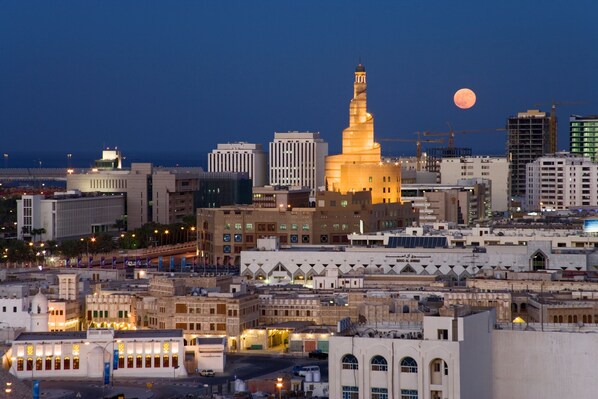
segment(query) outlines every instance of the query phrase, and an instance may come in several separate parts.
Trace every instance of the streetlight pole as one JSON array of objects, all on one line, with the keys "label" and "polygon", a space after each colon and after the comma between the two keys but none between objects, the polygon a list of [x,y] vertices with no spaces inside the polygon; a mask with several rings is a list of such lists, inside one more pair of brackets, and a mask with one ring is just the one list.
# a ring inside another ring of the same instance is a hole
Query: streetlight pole
[{"label": "streetlight pole", "polygon": [[279,399],[281,399],[282,388],[283,386],[282,379],[283,381],[282,377],[278,377],[277,380],[276,386],[279,392]]}]

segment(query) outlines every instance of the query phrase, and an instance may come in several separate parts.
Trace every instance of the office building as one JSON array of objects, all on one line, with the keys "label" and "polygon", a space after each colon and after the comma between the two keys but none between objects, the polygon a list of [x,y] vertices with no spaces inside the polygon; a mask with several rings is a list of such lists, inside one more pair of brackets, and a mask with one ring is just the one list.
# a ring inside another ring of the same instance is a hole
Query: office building
[{"label": "office building", "polygon": [[529,110],[526,112],[521,112],[514,116],[508,118],[507,123],[507,156],[510,163],[510,196],[516,200],[523,201],[525,197],[526,183],[526,165],[547,154],[550,150],[550,116],[545,113],[538,110]]},{"label": "office building", "polygon": [[587,116],[571,115],[569,120],[570,132],[570,153],[590,158],[594,162],[598,161],[598,115]]},{"label": "office building", "polygon": [[472,157],[442,158],[440,165],[440,170],[441,184],[446,185],[455,185],[459,179],[481,178],[491,181],[491,194],[492,212],[504,212],[509,210],[509,163],[506,157],[500,157],[476,156]]},{"label": "office building", "polygon": [[303,132],[275,133],[274,141],[269,144],[269,184],[273,186],[289,186],[310,187],[313,198],[316,191],[324,187],[325,183],[324,175],[325,165],[325,158],[328,154],[328,143],[321,139],[319,133]]},{"label": "office building", "polygon": [[527,165],[526,184],[526,194],[525,209],[531,211],[555,211],[564,210],[574,207],[580,208],[598,205],[598,165],[586,157],[581,157],[566,153],[558,153],[551,156],[545,156],[537,159]]},{"label": "office building", "polygon": [[267,155],[263,150],[262,145],[243,142],[218,144],[216,149],[208,154],[208,172],[240,172],[247,173],[252,182],[254,187],[260,187],[268,184],[267,173]]},{"label": "office building", "polygon": [[354,93],[350,103],[349,118],[349,126],[342,132],[342,154],[326,156],[326,189],[330,191],[337,191],[342,193],[364,191],[371,191],[372,204],[394,202],[400,202],[401,170],[400,164],[382,162],[380,143],[374,142],[374,118],[367,110],[367,100],[366,91],[367,87],[365,67],[360,64],[355,68]]},{"label": "office building", "polygon": [[223,205],[251,203],[251,186],[246,173],[218,172],[204,172],[200,167],[175,167],[169,168],[155,167],[150,163],[133,163],[130,170],[103,170],[93,169],[87,173],[78,174],[70,172],[67,176],[67,188],[85,193],[118,193],[124,196],[126,203],[126,219],[124,211],[122,217],[126,220],[128,229],[132,230],[152,221],[163,224],[182,222],[185,217],[193,215],[198,207],[217,207]]},{"label": "office building", "polygon": [[[39,195],[24,195],[17,203],[17,225],[19,238],[28,237],[34,240],[38,239],[44,241],[74,238],[116,230],[115,225],[116,221],[123,218],[125,214],[125,199],[123,195],[95,195],[83,196],[77,192],[72,191],[64,193],[56,193],[54,197],[47,199]],[[34,237],[35,230],[43,228],[45,232]]]},{"label": "office building", "polygon": [[337,192],[322,191],[317,193],[315,207],[292,207],[228,206],[217,209],[197,209],[198,248],[202,261],[219,265],[239,265],[241,251],[256,247],[258,238],[269,237],[277,237],[281,245],[342,243],[347,241],[347,235],[352,232],[389,230],[410,225],[419,217],[409,204],[394,203],[378,204],[371,204],[371,195],[369,191],[341,194]]}]

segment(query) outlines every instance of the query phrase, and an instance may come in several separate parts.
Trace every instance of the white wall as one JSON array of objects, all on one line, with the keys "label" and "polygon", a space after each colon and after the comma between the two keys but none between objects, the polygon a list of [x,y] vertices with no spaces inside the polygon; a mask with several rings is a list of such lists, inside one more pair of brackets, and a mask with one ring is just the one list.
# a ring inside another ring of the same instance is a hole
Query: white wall
[{"label": "white wall", "polygon": [[598,384],[596,378],[596,368],[598,364],[598,333],[537,332],[527,331],[495,330],[494,335],[493,354],[494,384],[493,399],[528,399],[532,398],[553,399],[571,398],[586,399],[598,397]]}]

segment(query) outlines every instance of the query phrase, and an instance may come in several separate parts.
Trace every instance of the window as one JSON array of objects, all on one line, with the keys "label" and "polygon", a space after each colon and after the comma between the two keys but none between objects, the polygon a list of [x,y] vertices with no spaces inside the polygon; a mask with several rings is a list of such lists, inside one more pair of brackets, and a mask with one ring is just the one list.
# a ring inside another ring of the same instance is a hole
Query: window
[{"label": "window", "polygon": [[371,388],[371,399],[388,399],[388,389],[386,388],[373,388],[375,387]]},{"label": "window", "polygon": [[136,362],[135,367],[138,368],[142,368],[143,366],[143,359],[141,355],[137,355],[136,358]]},{"label": "window", "polygon": [[235,229],[237,230],[241,230],[242,228],[242,224],[240,223],[235,223]]},{"label": "window", "polygon": [[342,363],[342,369],[357,370],[358,368],[358,362],[355,356],[351,355],[352,354],[348,354],[344,356],[343,357],[341,361]]},{"label": "window", "polygon": [[285,224],[279,224],[279,230],[287,230],[287,225]]},{"label": "window", "polygon": [[45,370],[52,370],[52,358],[51,356],[47,356],[45,360]]},{"label": "window", "polygon": [[446,329],[438,329],[437,334],[438,340],[448,340],[448,330]]},{"label": "window", "polygon": [[223,234],[223,241],[226,242],[230,242],[231,240],[231,234]]},{"label": "window", "polygon": [[246,223],[245,228],[247,230],[253,230],[253,224],[251,223]]},{"label": "window", "polygon": [[371,370],[374,371],[387,371],[388,367],[387,362],[385,358],[379,355],[372,357],[371,364]]},{"label": "window", "polygon": [[405,389],[401,389],[401,399],[418,399],[418,391],[416,390]]},{"label": "window", "polygon": [[125,360],[124,355],[119,355],[118,362],[118,368],[124,368],[125,366]]},{"label": "window", "polygon": [[354,386],[342,386],[342,399],[358,399],[359,395],[359,391],[358,387]]},{"label": "window", "polygon": [[64,358],[64,368],[65,370],[69,370],[70,368],[70,359],[68,356]]},{"label": "window", "polygon": [[17,361],[17,371],[23,371],[24,369],[24,359],[22,358],[18,358]]},{"label": "window", "polygon": [[175,368],[179,367],[178,366],[178,356],[177,354],[173,354],[172,357],[172,366]]},{"label": "window", "polygon": [[134,364],[133,360],[133,356],[131,355],[130,354],[127,358],[127,368],[133,368]]},{"label": "window", "polygon": [[[75,356],[73,359],[73,368],[74,370],[78,370],[79,368],[79,357]],[[66,370],[66,366],[65,364],[65,368]]]},{"label": "window", "polygon": [[154,366],[155,368],[159,368],[160,366],[160,355],[155,355],[154,358]]},{"label": "window", "polygon": [[417,373],[417,363],[413,358],[409,357],[405,357],[400,361],[401,372],[406,373]]},{"label": "window", "polygon": [[39,357],[37,359],[36,357],[35,370],[42,370],[42,359],[43,358]]},{"label": "window", "polygon": [[27,369],[28,371],[33,370],[33,359],[31,358],[27,358],[27,365],[26,363]]},{"label": "window", "polygon": [[169,364],[169,357],[168,355],[164,355],[163,358],[163,367],[170,367]]}]

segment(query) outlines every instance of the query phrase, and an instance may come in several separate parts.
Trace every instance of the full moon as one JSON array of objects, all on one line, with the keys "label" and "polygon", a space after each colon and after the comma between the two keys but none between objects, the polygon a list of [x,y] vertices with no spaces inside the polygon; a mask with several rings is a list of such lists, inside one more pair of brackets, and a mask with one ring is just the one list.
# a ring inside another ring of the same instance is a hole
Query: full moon
[{"label": "full moon", "polygon": [[474,92],[470,89],[466,88],[462,88],[457,91],[454,95],[454,102],[456,106],[462,109],[468,109],[474,106],[476,102],[476,96]]}]

